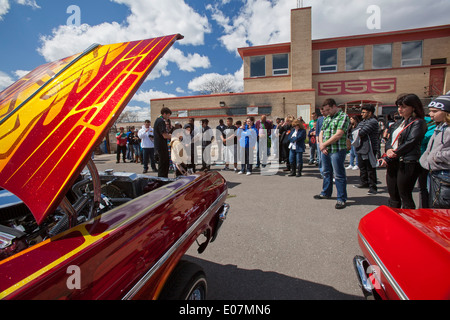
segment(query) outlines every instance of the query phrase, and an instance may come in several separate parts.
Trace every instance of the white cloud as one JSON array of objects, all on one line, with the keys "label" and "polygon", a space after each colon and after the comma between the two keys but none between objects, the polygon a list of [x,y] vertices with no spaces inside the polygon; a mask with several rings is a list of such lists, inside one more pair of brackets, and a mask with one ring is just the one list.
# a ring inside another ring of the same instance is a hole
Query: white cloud
[{"label": "white cloud", "polygon": [[32,7],[34,9],[40,9],[41,7],[37,4],[35,0],[16,0],[17,3],[22,5],[26,5]]},{"label": "white cloud", "polygon": [[[204,44],[204,34],[212,32],[207,18],[197,13],[182,0],[149,1],[141,0],[110,0],[118,3],[127,5],[132,13],[127,18],[126,23],[120,24],[116,22],[106,23],[92,26],[83,23],[80,27],[63,25],[53,30],[51,35],[41,36],[41,46],[37,51],[48,61],[52,61],[81,52],[93,43],[108,44],[149,38],[169,34],[181,33],[186,37],[178,44],[200,45]],[[168,62],[175,62],[181,70],[192,72],[199,68],[206,68],[210,66],[209,58],[196,53],[185,53],[177,48],[172,48],[158,64],[156,68],[152,73],[150,79],[171,74],[167,69]]]},{"label": "white cloud", "polygon": [[[340,0],[304,0],[304,7],[312,6],[312,35],[313,39],[381,32],[448,24],[448,13],[450,9],[450,1],[446,0],[427,1],[417,0],[348,0],[344,2]],[[210,11],[212,19],[222,28],[222,35],[218,38],[222,44],[229,52],[237,54],[237,48],[251,46],[286,42],[290,42],[290,12],[297,7],[297,0],[243,0],[244,4],[236,16],[228,16],[220,9],[223,4],[207,5],[206,9]],[[366,23],[370,16],[366,9],[371,5],[378,5],[381,10],[381,29],[369,30]]]},{"label": "white cloud", "polygon": [[4,15],[8,13],[10,8],[10,5],[8,0],[0,0],[0,20],[2,20]]},{"label": "white cloud", "polygon": [[208,68],[211,66],[209,58],[205,56],[201,56],[200,54],[196,53],[193,54],[189,53],[186,55],[179,49],[173,48],[166,53],[165,58],[170,61],[175,62],[180,70],[184,71],[193,72],[198,68]]},{"label": "white cloud", "polygon": [[[2,17],[8,13],[11,6],[10,5],[10,1],[8,0],[0,0],[0,21],[4,18]],[[15,2],[21,5],[24,5],[32,7],[34,9],[39,9],[40,7],[36,2],[35,0],[15,0]]]},{"label": "white cloud", "polygon": [[154,91],[153,89],[149,89],[151,90],[145,91],[141,90],[136,93],[133,98],[132,101],[134,101],[146,103],[150,103],[151,98],[152,99],[156,99],[165,98],[176,97],[175,95],[167,93],[160,91]]},{"label": "white cloud", "polygon": [[19,79],[23,77],[29,73],[30,71],[21,70],[18,70],[14,71],[15,76]]},{"label": "white cloud", "polygon": [[[440,25],[444,25],[449,23],[448,14],[450,10],[450,1],[446,0],[425,1],[419,0],[348,0],[344,3],[339,0],[304,0],[304,6],[312,6],[313,32],[313,39],[362,34],[383,32]],[[381,29],[377,29],[369,30],[366,23],[372,13],[367,13],[367,8],[372,5],[377,5],[381,10]]]},{"label": "white cloud", "polygon": [[1,71],[0,72],[0,91],[3,90],[9,86],[14,83],[15,80],[12,78],[7,74]]},{"label": "white cloud", "polygon": [[130,112],[131,113],[134,115],[136,115],[137,121],[145,121],[146,119],[150,119],[150,109],[149,107],[131,106],[127,106],[124,110],[122,114],[126,112]]},{"label": "white cloud", "polygon": [[248,46],[277,43],[290,41],[290,18],[289,20],[290,11],[294,6],[295,2],[292,0],[281,0],[277,1],[263,0],[244,0],[245,3],[238,15],[232,18],[225,16],[218,6],[206,6],[212,13],[212,17],[223,29],[224,35],[219,38],[225,48],[230,52],[237,54],[237,48]]}]

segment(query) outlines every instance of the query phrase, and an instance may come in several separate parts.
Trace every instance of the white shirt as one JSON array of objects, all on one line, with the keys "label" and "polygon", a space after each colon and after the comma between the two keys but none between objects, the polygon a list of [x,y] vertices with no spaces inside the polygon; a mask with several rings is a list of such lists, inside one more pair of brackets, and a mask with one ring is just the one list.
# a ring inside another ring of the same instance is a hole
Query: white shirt
[{"label": "white shirt", "polygon": [[153,136],[153,129],[151,126],[147,129],[144,125],[140,131],[138,132],[138,136],[141,140],[141,147],[144,148],[154,148],[154,139],[149,137],[150,136],[154,137]]},{"label": "white shirt", "polygon": [[[293,143],[291,142],[288,147],[288,148],[292,150],[296,150],[296,143]],[[294,130],[295,130],[293,134],[292,133],[292,138],[296,138],[297,136],[297,130],[293,129]]]},{"label": "white shirt", "polygon": [[399,134],[400,134],[404,127],[405,123],[405,121],[403,121],[399,127],[392,133],[392,140],[390,140],[395,142],[392,145],[392,149],[395,150],[398,148],[398,142],[399,142],[398,138],[397,138]]}]

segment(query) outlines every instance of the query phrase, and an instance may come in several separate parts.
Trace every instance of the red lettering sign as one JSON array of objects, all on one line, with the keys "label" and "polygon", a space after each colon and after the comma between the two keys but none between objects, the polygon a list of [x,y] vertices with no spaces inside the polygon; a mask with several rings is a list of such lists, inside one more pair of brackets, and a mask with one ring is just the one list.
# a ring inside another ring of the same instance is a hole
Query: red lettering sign
[{"label": "red lettering sign", "polygon": [[396,92],[396,78],[387,78],[383,79],[374,79],[354,80],[338,81],[318,82],[318,95],[339,95],[381,93],[389,93]]}]

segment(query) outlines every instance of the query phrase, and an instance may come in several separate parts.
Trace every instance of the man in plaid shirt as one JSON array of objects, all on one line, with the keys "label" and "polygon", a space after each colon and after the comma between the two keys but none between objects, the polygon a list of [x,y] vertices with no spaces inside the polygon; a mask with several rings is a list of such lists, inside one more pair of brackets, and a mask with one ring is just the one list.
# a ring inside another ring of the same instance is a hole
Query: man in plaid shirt
[{"label": "man in plaid shirt", "polygon": [[333,176],[334,174],[337,192],[337,202],[334,208],[339,209],[345,208],[347,199],[347,186],[346,173],[344,163],[347,151],[346,143],[348,127],[350,123],[348,115],[343,112],[337,105],[334,99],[327,99],[323,104],[323,109],[329,112],[323,123],[319,138],[320,152],[322,152],[323,168],[323,189],[320,194],[313,197],[316,199],[327,199],[331,198],[333,187]]}]

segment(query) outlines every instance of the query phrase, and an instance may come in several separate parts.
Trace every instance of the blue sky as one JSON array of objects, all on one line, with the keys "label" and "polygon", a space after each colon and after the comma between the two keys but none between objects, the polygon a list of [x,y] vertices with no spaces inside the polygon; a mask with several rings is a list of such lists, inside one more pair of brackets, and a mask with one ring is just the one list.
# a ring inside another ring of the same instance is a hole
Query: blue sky
[{"label": "blue sky", "polygon": [[[2,48],[0,52],[0,91],[40,64],[80,52],[93,43],[104,44],[143,39],[167,34],[182,33],[186,39],[177,42],[160,62],[129,104],[128,110],[140,113],[144,117],[148,114],[150,98],[196,95],[206,79],[212,77],[225,77],[233,81],[234,91],[242,91],[242,61],[237,52],[238,47],[290,42],[290,9],[297,8],[298,0],[218,0],[214,1],[180,0],[0,0],[0,36]],[[450,24],[450,0],[421,1],[417,0],[303,0],[303,6],[312,6],[313,18],[313,39],[415,28],[446,24]],[[366,23],[372,14],[366,10],[372,5],[376,5],[380,10],[380,29],[369,29]],[[75,5],[80,9],[79,25],[73,25],[77,20],[71,20],[76,12],[67,12],[70,5]]]}]

